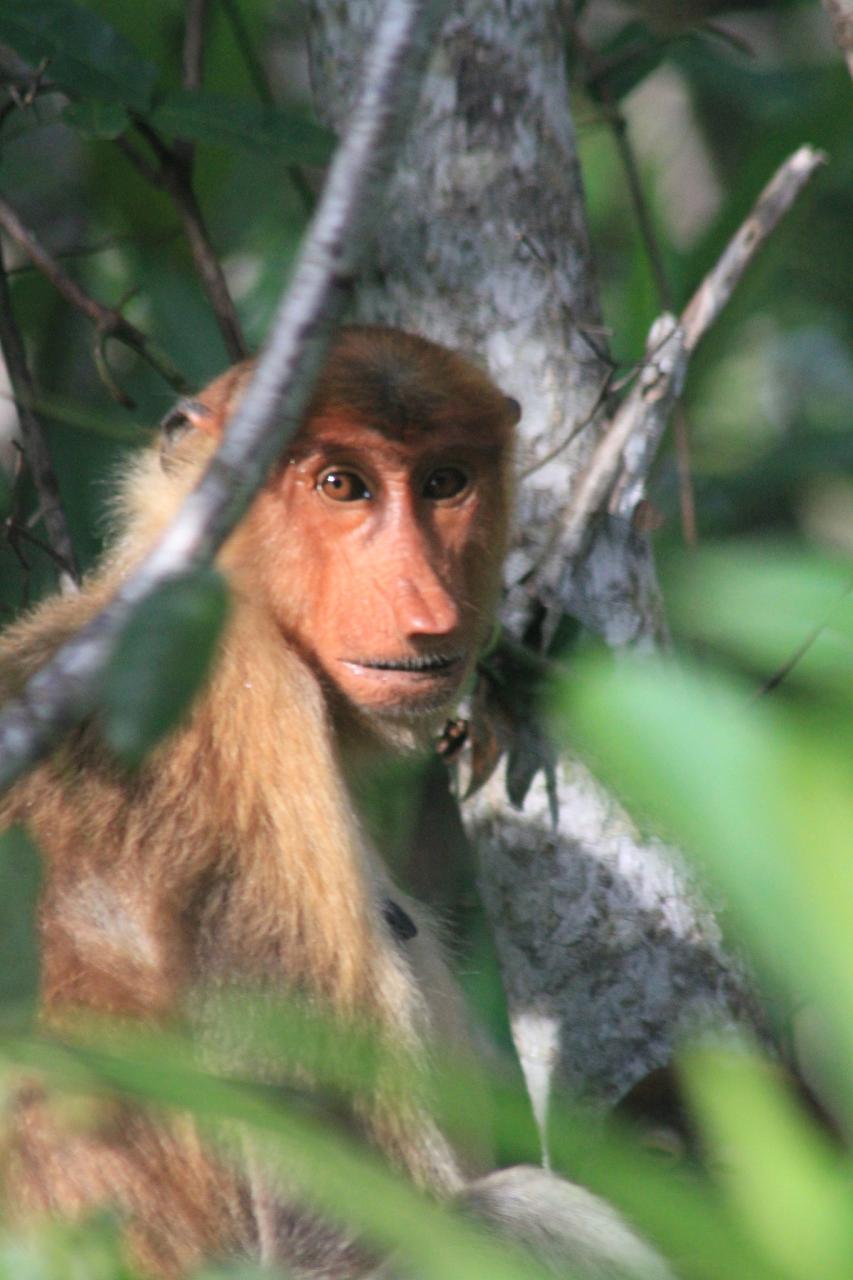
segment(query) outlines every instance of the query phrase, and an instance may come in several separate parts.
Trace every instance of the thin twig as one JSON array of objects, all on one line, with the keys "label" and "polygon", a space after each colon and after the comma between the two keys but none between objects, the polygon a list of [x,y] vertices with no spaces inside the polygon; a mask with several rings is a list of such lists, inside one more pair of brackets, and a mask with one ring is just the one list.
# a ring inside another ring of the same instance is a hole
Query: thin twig
[{"label": "thin twig", "polygon": [[687,416],[683,404],[680,400],[674,407],[674,436],[682,533],[686,547],[695,548],[698,541],[694,489],[692,479],[690,455],[690,440]]},{"label": "thin twig", "polygon": [[80,580],[79,570],[61,498],[57,480],[42,424],[34,408],[35,390],[19,328],[15,317],[5,272],[2,248],[0,243],[0,341],[11,386],[16,402],[26,458],[38,495],[51,552],[61,566],[60,584],[63,590],[75,590]]},{"label": "thin twig", "polygon": [[[208,0],[186,0],[186,8],[184,34],[182,53],[182,86],[186,91],[195,92],[202,88]],[[187,179],[191,180],[192,169],[194,164],[195,146],[191,141],[181,139],[175,142],[174,155],[184,167]]]},{"label": "thin twig", "polygon": [[[49,544],[36,535],[29,529],[13,519],[9,519],[5,522],[10,540],[21,539],[30,543],[52,559],[64,576],[68,576],[68,567],[66,559]],[[74,589],[77,590],[76,583]]]},{"label": "thin twig", "polygon": [[244,62],[248,74],[258,98],[265,106],[273,107],[275,102],[262,66],[256,55],[243,15],[238,4],[233,0],[219,0],[231,29],[237,49]]},{"label": "thin twig", "polygon": [[[239,5],[233,0],[221,0],[221,5],[231,28],[235,43],[246,67],[247,72],[260,102],[268,108],[275,108],[275,101],[262,66],[256,55]],[[312,213],[316,205],[316,196],[305,176],[300,165],[289,162],[285,167],[285,171],[293,184],[308,215]]]},{"label": "thin twig", "polygon": [[832,616],[853,590],[853,582],[850,582],[826,612],[825,616],[814,626],[804,640],[793,652],[762,684],[754,697],[758,698],[762,697],[778,688],[806,655],[823,633],[832,620]]},{"label": "thin twig", "polygon": [[[178,139],[170,149],[147,123],[137,119],[135,127],[157,157],[158,166],[153,165],[133,147],[127,138],[118,138],[120,149],[148,182],[167,191],[181,219],[195,268],[220,330],[229,358],[236,362],[248,354],[239,319],[220,263],[213,246],[193,185],[195,147],[189,140]],[[207,0],[187,0],[182,60],[182,86],[189,92],[198,91],[202,86],[207,8]]]},{"label": "thin twig", "polygon": [[[567,20],[583,61],[588,69],[590,83],[603,106],[619,152],[640,234],[655,281],[660,306],[665,312],[674,310],[674,297],[664,263],[664,259],[646,198],[633,146],[630,140],[626,118],[608,86],[605,66],[597,54],[582,37],[573,18],[569,16]],[[687,421],[682,406],[675,405],[674,434],[682,531],[685,543],[689,546],[696,545],[695,503],[690,463]]]},{"label": "thin twig", "polygon": [[[600,441],[583,473],[578,477],[560,535],[560,555],[571,558],[579,550],[593,515],[600,509],[620,470],[623,483],[619,498],[619,507],[633,509],[640,495],[633,493],[638,476],[644,484],[651,458],[647,455],[657,444],[676,397],[680,394],[686,368],[686,356],[681,328],[672,316],[665,312],[653,325],[648,338],[646,355],[640,374],[631,391],[617,411],[608,429]],[[636,450],[639,456],[629,457],[629,446]],[[612,514],[625,514],[623,509]]]},{"label": "thin twig", "polygon": [[593,516],[600,510],[621,471],[619,487],[609,505],[610,513],[628,520],[644,494],[646,481],[668,416],[679,393],[691,353],[730,298],[741,276],[810,177],[826,158],[806,145],[784,162],[758,198],[752,210],[690,300],[679,321],[666,313],[655,321],[649,334],[646,359],[639,377],[595,449],[585,470],[578,478],[553,547],[537,571],[536,586],[544,598],[553,600],[567,567],[582,548]]},{"label": "thin twig", "polygon": [[[645,195],[636,158],[628,133],[627,121],[608,84],[608,74],[615,68],[613,63],[606,63],[584,38],[569,6],[565,3],[562,7],[563,21],[578,52],[586,72],[585,79],[591,95],[603,107],[604,117],[614,136],[626,178],[640,234],[653,274],[662,309],[668,311],[674,310],[674,301],[648,204]],[[632,55],[630,50],[623,50],[616,65],[629,60]]]},{"label": "thin twig", "polygon": [[180,394],[186,394],[191,388],[184,376],[165,351],[122,316],[120,312],[93,299],[64,271],[57,260],[23,224],[17,213],[1,194],[0,196],[0,225],[7,233],[26,253],[34,265],[69,303],[83,313],[105,337],[115,338],[133,349],[144,359]]},{"label": "thin twig", "polygon": [[607,109],[607,118],[611,126],[625,174],[640,234],[652,271],[661,306],[664,310],[671,311],[674,306],[673,294],[667,275],[659,242],[655,232],[633,148],[628,135],[628,125],[623,113],[612,100],[609,90],[602,88],[602,96]]},{"label": "thin twig", "polygon": [[135,159],[136,166],[169,195],[182,221],[195,268],[205,293],[212,308],[230,359],[236,362],[246,357],[248,349],[243,338],[239,319],[220,263],[213,247],[205,221],[194,192],[190,170],[178,152],[168,147],[146,121],[136,120],[135,127],[153,150],[159,162],[158,171]]},{"label": "thin twig", "polygon": [[240,518],[301,419],[328,344],[332,323],[348,300],[358,264],[378,224],[375,211],[413,106],[431,38],[445,10],[443,0],[388,0],[365,63],[361,91],[345,137],[334,158],[321,199],[273,325],[271,336],[223,440],[199,483],[152,551],[125,581],[106,609],[62,648],[0,716],[0,786],[8,784],[47,752],[60,735],[91,712],[96,702],[98,680],[129,612],[159,585],[175,575],[209,562]]},{"label": "thin twig", "polygon": [[732,239],[714,268],[709,272],[684,309],[681,319],[688,351],[692,352],[730,298],[745,270],[816,170],[828,160],[826,155],[807,145],[801,147],[783,163],[761,193],[752,210]]},{"label": "thin twig", "polygon": [[182,53],[182,86],[189,91],[196,91],[202,87],[205,40],[208,0],[187,0],[184,41]]},{"label": "thin twig", "polygon": [[583,418],[575,423],[569,433],[544,455],[536,459],[516,474],[516,482],[520,483],[546,466],[563,452],[593,420],[612,389],[613,369],[608,369],[593,399],[592,405]]},{"label": "thin twig", "polygon": [[[180,232],[176,226],[173,230],[142,237],[132,232],[111,234],[98,241],[89,244],[83,243],[52,252],[56,262],[72,262],[93,257],[110,252],[126,244],[141,245],[154,248],[171,243]],[[25,262],[9,267],[6,272],[7,278],[12,282],[16,277],[34,273],[37,269],[32,262]]]}]

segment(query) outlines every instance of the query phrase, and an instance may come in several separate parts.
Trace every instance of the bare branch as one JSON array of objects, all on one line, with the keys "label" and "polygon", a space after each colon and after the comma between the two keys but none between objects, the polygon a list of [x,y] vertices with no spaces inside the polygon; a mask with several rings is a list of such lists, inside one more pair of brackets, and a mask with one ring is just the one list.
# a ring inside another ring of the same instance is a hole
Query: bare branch
[{"label": "bare branch", "polygon": [[[208,0],[186,0],[185,15],[184,38],[182,52],[182,87],[189,92],[197,91],[202,87],[203,79],[206,28],[208,15]],[[185,167],[188,179],[192,171],[195,153],[195,144],[187,140],[180,140],[175,143],[174,151],[176,156]]]},{"label": "bare branch", "polygon": [[823,0],[824,7],[829,15],[836,40],[845,58],[851,76],[853,76],[853,0]]},{"label": "bare branch", "polygon": [[14,314],[0,243],[0,342],[17,408],[26,457],[39,499],[51,553],[61,567],[60,583],[63,590],[74,590],[81,578],[60,495],[59,488],[42,425],[34,407],[36,396],[23,342]]},{"label": "bare branch", "polygon": [[83,313],[95,326],[100,335],[120,340],[139,354],[179,393],[186,394],[191,388],[183,375],[165,351],[122,316],[120,312],[93,299],[63,270],[55,256],[48,252],[32,232],[25,227],[17,213],[0,193],[0,225],[23,250],[38,269],[67,301]]},{"label": "bare branch", "polygon": [[221,5],[230,26],[233,37],[259,100],[265,105],[272,107],[275,103],[263,68],[255,53],[245,20],[238,4],[233,0],[221,0]]},{"label": "bare branch", "polygon": [[186,161],[182,150],[168,148],[153,129],[142,121],[136,121],[136,129],[149,143],[161,166],[155,171],[126,147],[125,152],[137,165],[140,171],[169,195],[182,221],[196,271],[216,319],[230,359],[237,362],[248,354],[236,310],[192,185],[192,165]]},{"label": "bare branch", "polygon": [[674,402],[682,387],[686,365],[683,332],[673,317],[665,312],[653,325],[648,337],[646,355],[638,379],[616,413],[608,429],[597,445],[586,468],[579,476],[560,531],[559,557],[571,559],[580,550],[592,517],[602,506],[621,467],[626,485],[637,476],[645,477],[654,451]]},{"label": "bare branch", "polygon": [[690,459],[690,441],[687,416],[682,402],[675,405],[674,418],[674,433],[682,532],[685,543],[688,547],[695,547],[698,540],[694,489],[692,479]]},{"label": "bare branch", "polygon": [[827,162],[827,156],[807,145],[798,149],[778,170],[759,196],[751,212],[732,239],[713,270],[706,276],[684,310],[681,321],[684,331],[687,350],[691,353],[728,301],[746,269],[818,167]]},{"label": "bare branch", "polygon": [[202,86],[205,31],[208,5],[207,0],[187,0],[185,30],[182,63],[182,81],[184,88],[191,91],[197,90]]},{"label": "bare branch", "polygon": [[[561,18],[571,40],[579,52],[586,72],[585,78],[589,92],[602,106],[607,123],[611,128],[625,174],[630,196],[642,241],[653,273],[661,307],[672,311],[674,303],[651,213],[643,188],[639,167],[628,133],[627,121],[617,99],[609,88],[607,73],[613,70],[612,64],[608,65],[583,38],[570,3],[565,0],[560,9]],[[630,56],[626,49],[622,56]]]},{"label": "bare branch", "polygon": [[[133,147],[126,137],[117,138],[121,150],[148,183],[167,191],[181,219],[195,269],[219,327],[229,359],[239,361],[248,354],[237,312],[194,191],[192,179],[195,149],[191,142],[180,139],[170,148],[147,123],[137,119],[135,127],[157,157],[158,165],[153,165]],[[202,85],[207,0],[187,0],[182,63],[182,84],[187,91],[197,91]]]},{"label": "bare branch", "polygon": [[445,7],[434,0],[389,0],[364,67],[361,91],[347,133],[333,160],[324,191],[255,373],[222,443],[201,480],[157,545],[125,582],[107,608],[59,652],[0,716],[0,787],[12,781],[47,751],[60,734],[89,713],[95,704],[98,679],[129,611],[166,579],[210,561],[263,482],[269,468],[299,424],[327,345],[333,322],[349,296],[356,268],[377,223],[376,211],[393,156],[410,115],[432,35]]},{"label": "bare branch", "polygon": [[610,494],[609,513],[629,520],[643,495],[647,478],[669,415],[683,383],[690,355],[730,298],[743,273],[817,167],[824,162],[824,156],[806,145],[793,154],[777,171],[711,271],[691,298],[679,322],[666,313],[656,320],[650,331],[642,373],[620,406],[583,472],[579,475],[557,539],[538,576],[551,600],[556,586],[567,571],[565,566],[581,551],[592,516],[601,509],[619,474],[619,488]]},{"label": "bare branch", "polygon": [[[275,100],[269,86],[264,70],[256,54],[242,13],[236,0],[219,0],[231,29],[234,41],[242,58],[256,94],[262,104],[271,108],[275,106]],[[306,212],[310,215],[316,206],[316,196],[300,165],[292,162],[285,165],[285,171],[292,182]]]}]

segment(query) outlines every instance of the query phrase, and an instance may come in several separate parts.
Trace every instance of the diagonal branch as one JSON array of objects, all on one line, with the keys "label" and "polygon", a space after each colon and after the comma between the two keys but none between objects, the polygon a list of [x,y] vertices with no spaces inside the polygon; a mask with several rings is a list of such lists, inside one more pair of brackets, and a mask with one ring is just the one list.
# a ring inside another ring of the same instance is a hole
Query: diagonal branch
[{"label": "diagonal branch", "polygon": [[437,0],[388,0],[365,65],[360,93],[347,133],[334,158],[323,193],[254,376],[220,446],[203,477],[155,548],[129,577],[106,609],[62,649],[0,716],[0,786],[8,784],[48,751],[60,735],[94,709],[98,680],[128,613],[153,589],[172,576],[209,562],[248,506],[271,465],[298,426],[325,352],[333,323],[350,294],[355,270],[377,225],[376,208],[413,107],[432,37],[445,5]]},{"label": "diagonal branch", "polygon": [[27,361],[24,344],[15,318],[0,244],[0,342],[16,404],[23,439],[25,455],[38,495],[51,553],[61,567],[61,583],[63,590],[76,588],[80,578],[79,569],[59,491],[59,487],[41,422],[35,410],[36,395],[32,377]]},{"label": "diagonal branch", "polygon": [[[679,321],[666,313],[656,320],[650,331],[642,372],[610,423],[583,473],[579,475],[557,537],[540,570],[538,580],[549,603],[560,595],[559,584],[567,571],[566,567],[581,551],[592,519],[610,493],[609,511],[629,521],[642,495],[666,422],[683,383],[691,354],[731,297],[741,277],[815,170],[825,162],[825,155],[805,145],[783,163],[757,199],[751,211],[686,306]],[[612,490],[621,470],[618,492]]]},{"label": "diagonal branch", "polygon": [[118,310],[100,303],[84,291],[63,269],[55,256],[50,253],[23,223],[14,209],[0,193],[0,225],[23,250],[34,265],[69,303],[83,313],[95,326],[101,339],[114,337],[133,349],[143,358],[180,394],[191,390],[184,376],[165,351],[121,315]]},{"label": "diagonal branch", "polygon": [[751,211],[729,243],[716,265],[707,275],[686,306],[681,319],[687,350],[692,352],[728,302],[744,272],[816,170],[828,160],[826,155],[806,145],[801,147],[783,163],[761,193]]},{"label": "diagonal branch", "polygon": [[168,194],[181,218],[195,269],[215,316],[230,359],[235,362],[245,357],[247,352],[238,316],[220,263],[213,246],[207,226],[193,188],[191,156],[178,148],[169,148],[149,125],[140,120],[136,122],[136,129],[149,145],[159,161],[159,169],[154,169],[126,144],[122,149],[145,177]]}]

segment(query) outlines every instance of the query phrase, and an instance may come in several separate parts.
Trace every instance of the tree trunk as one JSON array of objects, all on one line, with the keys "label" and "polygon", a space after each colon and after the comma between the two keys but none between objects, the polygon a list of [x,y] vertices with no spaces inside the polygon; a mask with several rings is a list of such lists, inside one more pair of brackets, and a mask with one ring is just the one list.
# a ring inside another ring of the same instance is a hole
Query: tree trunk
[{"label": "tree trunk", "polygon": [[[564,610],[615,647],[653,648],[665,642],[665,627],[648,538],[634,526],[645,473],[568,545],[565,524],[569,501],[606,425],[601,411],[608,369],[566,78],[559,0],[460,0],[441,33],[409,137],[381,210],[378,254],[356,290],[358,318],[400,325],[484,358],[498,384],[523,404],[517,522],[506,570],[505,623],[517,638],[536,643],[553,615]],[[479,852],[483,893],[497,941],[515,1040],[543,1133],[549,1092],[555,1077],[578,1094],[608,1105],[654,1068],[669,1062],[674,1042],[697,1023],[740,1023],[751,1010],[748,986],[736,962],[723,950],[714,916],[701,905],[679,858],[643,837],[581,762],[567,758],[551,763],[524,717],[507,731],[507,761],[463,807],[466,827]],[[379,4],[308,0],[316,100],[333,127],[345,120],[363,49],[373,29]]]}]

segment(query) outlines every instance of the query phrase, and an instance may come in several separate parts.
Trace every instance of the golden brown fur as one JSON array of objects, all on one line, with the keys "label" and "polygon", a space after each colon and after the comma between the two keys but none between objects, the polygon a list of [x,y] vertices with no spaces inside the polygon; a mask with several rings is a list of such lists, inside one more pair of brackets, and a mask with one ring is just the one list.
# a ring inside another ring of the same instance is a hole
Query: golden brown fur
[{"label": "golden brown fur", "polygon": [[[421,1060],[429,1043],[463,1035],[453,988],[424,914],[395,888],[392,896],[418,924],[418,936],[402,946],[383,919],[383,903],[392,890],[386,870],[366,843],[343,776],[336,737],[363,734],[366,721],[337,698],[334,727],[318,673],[283,636],[287,603],[270,605],[269,563],[275,558],[278,581],[299,582],[300,530],[283,527],[275,477],[221,557],[235,599],[213,678],[187,719],[134,775],[117,767],[103,747],[96,722],[85,725],[0,801],[0,829],[19,821],[31,831],[44,855],[48,873],[40,911],[43,949],[42,1015],[47,1025],[72,1025],[76,1008],[158,1022],[192,1020],[196,991],[224,984],[306,994],[346,1018],[365,1018]],[[188,1121],[155,1124],[129,1107],[88,1135],[67,1135],[52,1121],[49,1103],[34,1095],[22,1103],[7,1169],[6,1191],[13,1215],[39,1210],[71,1216],[116,1199],[130,1219],[129,1237],[137,1257],[156,1274],[179,1275],[192,1261],[215,1253],[253,1251],[263,1230],[244,1187],[203,1148]],[[165,470],[154,450],[139,458],[126,475],[118,503],[121,533],[112,556],[78,597],[51,600],[5,634],[0,655],[0,695],[11,694],[101,608],[117,582],[149,547],[195,478],[247,373],[242,367],[219,380],[191,407],[198,427],[174,447]],[[366,1130],[416,1182],[446,1195],[461,1184],[456,1158],[419,1105],[415,1090],[405,1107],[361,1106]],[[482,375],[449,354],[420,343],[415,348],[489,393],[491,409],[504,403]],[[353,336],[345,334],[330,364],[340,373],[330,403],[338,413],[341,354],[352,348]],[[296,1259],[308,1274],[325,1274],[322,1248],[316,1260]],[[487,595],[478,594],[477,617],[490,609],[496,574],[492,571]],[[396,338],[382,333],[377,341],[386,365]],[[483,413],[476,430],[495,431]],[[293,1237],[293,1222],[272,1229]],[[411,410],[425,399],[422,385]],[[445,393],[444,406],[461,402]]]},{"label": "golden brown fur", "polygon": [[[156,1025],[191,1025],[225,1065],[265,1080],[279,1080],[276,1063],[246,1060],[216,1024],[217,994],[226,988],[298,995],[345,1023],[367,1024],[406,1059],[405,1089],[382,1073],[353,1103],[352,1118],[391,1163],[438,1196],[455,1195],[465,1186],[459,1160],[431,1117],[420,1070],[435,1046],[465,1042],[464,1020],[429,919],[397,889],[365,837],[350,786],[363,754],[425,745],[467,678],[489,631],[507,523],[510,435],[519,411],[474,366],[428,342],[389,330],[345,330],[333,348],[304,426],[220,558],[234,601],[212,677],[186,719],[134,774],[118,766],[103,745],[96,719],[84,725],[0,801],[0,829],[22,822],[36,838],[47,865],[40,911],[43,1023],[72,1033],[81,1014],[117,1015]],[[51,1098],[32,1082],[21,1091],[2,1168],[4,1202],[13,1221],[46,1215],[74,1218],[109,1205],[119,1210],[133,1259],[151,1276],[180,1277],[203,1259],[224,1255],[283,1263],[297,1280],[350,1280],[373,1266],[356,1242],[293,1202],[247,1138],[242,1161],[215,1153],[187,1117],[155,1117],[131,1103],[107,1103],[89,1127],[69,1126]],[[175,512],[208,457],[251,371],[242,364],[173,414],[163,457],[152,448],[130,466],[117,499],[118,538],[109,559],[78,596],[48,601],[7,633],[0,644],[0,699],[12,694],[97,612]],[[471,1186],[466,1203],[495,1227],[534,1243],[547,1263],[591,1265],[590,1275],[665,1274],[654,1257],[601,1202],[536,1170]],[[394,932],[390,898],[408,928]]]}]

